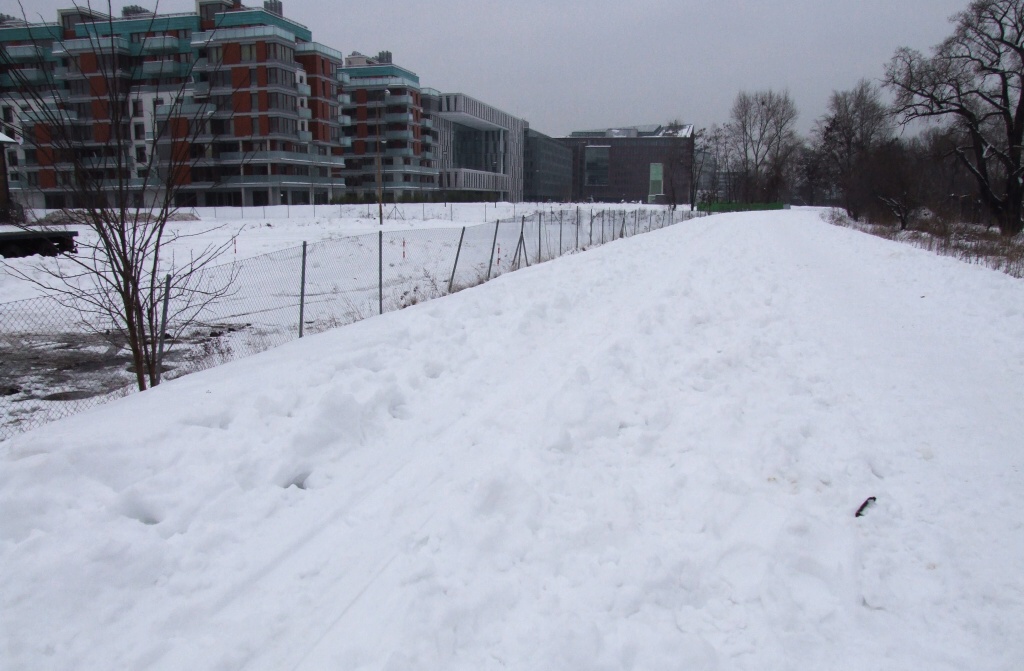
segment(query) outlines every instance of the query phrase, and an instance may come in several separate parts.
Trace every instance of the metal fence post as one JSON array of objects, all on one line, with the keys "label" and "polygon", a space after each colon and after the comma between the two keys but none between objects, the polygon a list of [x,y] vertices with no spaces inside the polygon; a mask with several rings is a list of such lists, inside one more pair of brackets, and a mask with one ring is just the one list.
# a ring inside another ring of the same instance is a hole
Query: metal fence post
[{"label": "metal fence post", "polygon": [[579,248],[580,220],[580,209],[577,205],[576,214],[576,239],[575,248],[578,252]]},{"label": "metal fence post", "polygon": [[492,243],[492,248],[488,268],[486,280],[490,280],[493,263],[496,242],[498,235],[498,228],[500,223],[500,219],[496,220],[494,236]]},{"label": "metal fence post", "polygon": [[379,314],[383,314],[383,272],[382,268],[383,262],[383,231],[378,231],[378,266]]},{"label": "metal fence post", "polygon": [[300,299],[299,312],[298,335],[299,339],[303,337],[304,311],[305,288],[306,282],[307,250],[307,242],[303,240],[302,247],[301,269],[300,290]]},{"label": "metal fence post", "polygon": [[563,230],[563,217],[564,211],[560,210],[559,215],[559,243],[558,256],[560,257],[562,254]]},{"label": "metal fence post", "polygon": [[538,215],[538,251],[536,259],[536,263],[540,263],[542,259],[542,250],[541,246],[542,242],[543,218],[543,214],[541,211]]},{"label": "metal fence post", "polygon": [[162,315],[159,338],[159,344],[156,361],[155,371],[156,385],[160,384],[162,376],[162,361],[165,343],[168,313],[169,298],[171,279],[171,275],[167,274],[165,278],[165,289],[163,298]]},{"label": "metal fence post", "polygon": [[457,252],[453,266],[453,268],[448,286],[448,293],[451,293],[458,262],[460,255],[466,228],[463,226],[460,236]]}]

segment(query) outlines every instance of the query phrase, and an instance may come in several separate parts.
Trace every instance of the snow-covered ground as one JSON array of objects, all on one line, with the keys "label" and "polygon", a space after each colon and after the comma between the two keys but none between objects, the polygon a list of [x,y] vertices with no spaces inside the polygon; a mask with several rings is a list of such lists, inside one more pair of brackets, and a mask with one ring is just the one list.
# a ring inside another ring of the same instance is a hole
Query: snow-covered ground
[{"label": "snow-covered ground", "polygon": [[[194,208],[180,211],[182,215],[197,217],[197,221],[176,221],[169,224],[170,233],[181,236],[178,241],[168,246],[168,253],[186,257],[209,246],[216,247],[231,243],[217,262],[222,264],[299,246],[304,242],[312,243],[334,241],[379,231],[421,233],[425,231],[493,223],[496,219],[511,220],[523,215],[577,207],[557,204],[527,203],[459,203],[455,204],[404,204],[383,206],[384,225],[381,226],[377,205],[280,206],[252,208]],[[39,257],[0,260],[0,303],[39,297],[43,292],[39,287],[13,276],[9,269],[43,280],[46,276],[38,271]],[[648,213],[660,213],[664,207],[623,203],[619,205],[596,204],[579,206],[584,215],[592,209],[617,208],[631,212],[640,209]],[[71,227],[79,232],[79,241],[93,239],[92,233],[85,228]],[[45,216],[41,210],[36,216]]]},{"label": "snow-covered ground", "polygon": [[[464,292],[316,336],[185,378],[0,443],[0,669],[48,669],[844,669],[1015,670],[1024,667],[1023,449],[1024,295],[1017,279],[823,223],[813,211],[715,215],[526,269]],[[878,500],[857,519],[855,511],[871,496]]]}]

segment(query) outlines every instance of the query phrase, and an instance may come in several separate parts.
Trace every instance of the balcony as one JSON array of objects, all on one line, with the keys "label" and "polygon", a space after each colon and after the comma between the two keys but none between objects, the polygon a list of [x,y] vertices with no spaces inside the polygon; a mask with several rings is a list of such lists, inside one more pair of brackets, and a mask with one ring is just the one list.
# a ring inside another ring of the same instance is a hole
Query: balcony
[{"label": "balcony", "polygon": [[141,51],[144,54],[159,54],[174,53],[190,47],[187,41],[183,41],[176,37],[167,35],[155,37],[146,37],[142,44]]},{"label": "balcony", "polygon": [[342,84],[348,84],[351,82],[351,78],[349,74],[339,69],[337,72],[337,81]]},{"label": "balcony", "polygon": [[16,63],[36,62],[42,60],[44,56],[44,52],[41,46],[35,45],[17,45],[13,46],[9,46],[4,49],[6,58],[9,62]]},{"label": "balcony", "polygon": [[421,125],[426,129],[433,129],[434,125],[432,119],[428,118],[421,118]]},{"label": "balcony", "polygon": [[37,123],[50,124],[56,123],[59,124],[73,122],[79,119],[77,112],[63,109],[48,105],[43,110],[31,110],[18,112],[18,116],[21,122],[31,124]]},{"label": "balcony", "polygon": [[322,155],[299,152],[271,151],[262,151],[260,152],[224,152],[213,158],[228,162],[258,163],[263,162],[301,164],[319,166],[325,166],[333,165],[339,167],[344,167],[344,158],[340,156]]},{"label": "balcony", "polygon": [[172,61],[148,61],[142,63],[141,73],[143,77],[148,78],[161,77],[185,77],[189,70],[189,64]]},{"label": "balcony", "polygon": [[212,104],[205,103],[179,103],[181,104],[163,105],[156,106],[154,113],[157,118],[165,118],[169,117],[194,119],[211,115],[215,110]]},{"label": "balcony", "polygon": [[345,115],[340,115],[338,118],[338,123],[342,126],[353,126],[353,120],[351,116]]},{"label": "balcony", "polygon": [[202,97],[208,96],[210,91],[210,82],[198,82],[193,85],[193,89],[194,95]]},{"label": "balcony", "polygon": [[351,95],[347,93],[339,93],[338,96],[338,102],[342,105],[351,105],[352,103],[351,99]]},{"label": "balcony", "polygon": [[300,142],[307,142],[307,143],[312,141],[312,133],[309,131],[297,131],[297,137]]},{"label": "balcony", "polygon": [[299,118],[308,120],[312,118],[311,108],[299,107],[297,110]]},{"label": "balcony", "polygon": [[414,138],[414,134],[412,130],[390,130],[385,132],[385,139],[389,141],[399,140],[400,141],[412,141]]},{"label": "balcony", "polygon": [[412,148],[405,147],[399,148],[395,148],[387,147],[384,155],[395,157],[412,157],[415,155]]},{"label": "balcony", "polygon": [[20,86],[24,83],[31,85],[43,84],[49,80],[48,73],[46,70],[39,68],[25,68],[18,70],[12,70],[9,74],[5,76],[2,85],[7,86]]},{"label": "balcony", "polygon": [[352,137],[343,136],[339,138],[335,143],[344,148],[351,148],[352,144]]},{"label": "balcony", "polygon": [[125,38],[117,36],[92,36],[90,37],[66,40],[62,42],[54,42],[52,52],[53,57],[67,57],[74,54],[92,53],[101,54],[121,53],[126,54],[130,53],[130,44]]},{"label": "balcony", "polygon": [[309,84],[297,84],[296,87],[297,95],[301,97],[307,97],[311,95],[311,88]]},{"label": "balcony", "polygon": [[398,123],[407,124],[412,123],[414,119],[412,113],[388,113],[383,116],[383,118],[386,123]]},{"label": "balcony", "polygon": [[384,102],[388,105],[413,105],[413,98],[409,95],[387,95]]}]

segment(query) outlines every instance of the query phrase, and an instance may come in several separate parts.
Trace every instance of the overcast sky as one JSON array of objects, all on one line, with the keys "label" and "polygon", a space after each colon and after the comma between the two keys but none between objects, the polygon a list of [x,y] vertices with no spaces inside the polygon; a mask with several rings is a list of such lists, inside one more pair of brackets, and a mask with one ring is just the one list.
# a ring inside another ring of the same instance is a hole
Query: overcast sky
[{"label": "overcast sky", "polygon": [[[968,0],[521,0],[389,0],[385,2],[343,2],[336,0],[284,0],[284,15],[311,28],[315,40],[348,54],[355,50],[370,55],[390,49],[396,63],[419,73],[422,85],[448,92],[462,92],[527,120],[534,129],[557,137],[579,129],[678,121],[704,126],[726,121],[732,101],[740,90],[788,89],[800,110],[799,129],[805,133],[823,112],[832,90],[850,88],[861,78],[878,79],[896,47],[909,46],[926,51],[952,32],[948,17],[967,6]],[[25,6],[53,21],[58,7],[70,6],[70,0],[29,0]],[[196,5],[191,0],[162,0],[160,12],[192,11]],[[0,13],[19,14],[16,0],[0,0]],[[149,0],[114,1],[117,14],[125,3],[154,7]],[[249,6],[262,6],[262,0],[245,0]],[[92,6],[105,11],[106,1]]]}]

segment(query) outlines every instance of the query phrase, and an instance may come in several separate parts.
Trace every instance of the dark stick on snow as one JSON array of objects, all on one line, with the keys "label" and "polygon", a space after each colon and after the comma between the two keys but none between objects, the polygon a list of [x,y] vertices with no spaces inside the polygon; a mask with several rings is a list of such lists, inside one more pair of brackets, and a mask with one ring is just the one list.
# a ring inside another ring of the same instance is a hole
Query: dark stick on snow
[{"label": "dark stick on snow", "polygon": [[876,497],[872,496],[866,499],[861,505],[856,512],[855,517],[862,517],[868,507],[876,501]]}]

